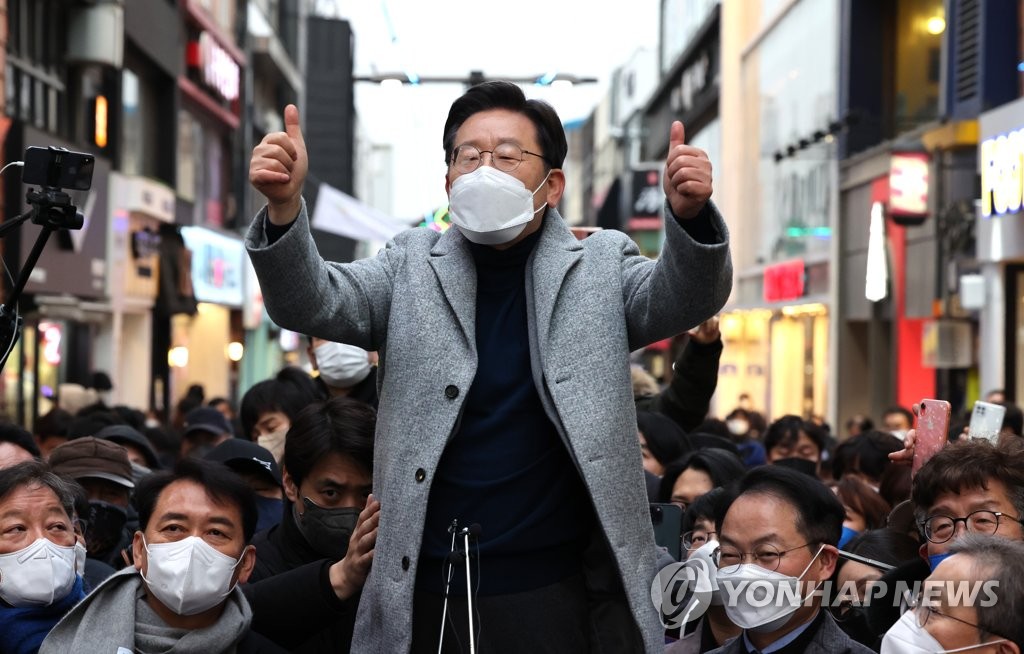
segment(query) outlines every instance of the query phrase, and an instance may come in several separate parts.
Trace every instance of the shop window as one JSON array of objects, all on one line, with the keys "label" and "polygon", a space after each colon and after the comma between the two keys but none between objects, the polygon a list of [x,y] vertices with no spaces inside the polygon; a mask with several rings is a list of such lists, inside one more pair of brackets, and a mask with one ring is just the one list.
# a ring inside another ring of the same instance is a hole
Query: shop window
[{"label": "shop window", "polygon": [[946,26],[943,0],[899,0],[897,11],[897,25],[895,70],[894,126],[897,134],[911,130],[922,124],[935,120],[938,114],[942,37]]},{"label": "shop window", "polygon": [[180,110],[178,116],[177,172],[176,181],[176,188],[178,196],[190,202],[195,202],[197,197],[197,183],[200,178],[202,164],[201,157],[202,127],[189,111]]}]

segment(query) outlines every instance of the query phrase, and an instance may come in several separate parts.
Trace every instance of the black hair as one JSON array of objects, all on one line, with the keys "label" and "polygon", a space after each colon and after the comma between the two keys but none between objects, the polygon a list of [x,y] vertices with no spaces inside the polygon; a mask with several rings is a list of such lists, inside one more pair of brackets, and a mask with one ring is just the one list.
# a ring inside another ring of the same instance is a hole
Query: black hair
[{"label": "black hair", "polygon": [[1024,435],[1024,413],[1019,406],[1011,402],[1006,402],[1004,405],[1006,409],[1003,422],[1001,428],[1004,430],[1008,430],[1016,436],[1020,436]]},{"label": "black hair", "polygon": [[373,450],[376,413],[372,406],[360,401],[345,397],[334,397],[324,402],[312,404],[303,409],[293,421],[286,437],[283,459],[284,468],[297,486],[307,477],[318,462],[329,453],[338,453],[349,459],[368,474],[373,472]]},{"label": "black hair", "polygon": [[453,155],[456,133],[465,121],[473,115],[485,111],[496,109],[504,109],[525,115],[534,125],[544,160],[550,168],[562,168],[568,149],[564,129],[555,109],[543,100],[527,99],[522,89],[516,84],[505,81],[488,81],[471,87],[452,104],[444,127],[443,142],[446,164],[450,163]]},{"label": "black hair", "polygon": [[285,367],[274,378],[257,383],[246,392],[242,399],[240,409],[240,417],[244,438],[252,440],[252,432],[262,413],[278,411],[286,415],[293,422],[301,410],[310,404],[324,399],[324,395],[310,376],[300,369],[293,367]]},{"label": "black hair", "polygon": [[695,450],[710,449],[721,449],[740,457],[740,452],[735,442],[729,438],[718,435],[707,433],[693,432],[687,435],[688,440],[691,446]]},{"label": "black hair", "polygon": [[33,433],[40,437],[51,436],[66,437],[73,418],[69,411],[56,407],[45,414],[36,419],[33,426]]},{"label": "black hair", "polygon": [[914,416],[912,412],[903,406],[895,405],[886,409],[883,414],[883,417],[892,414],[899,414],[905,417],[908,423],[912,427],[914,424]]},{"label": "black hair", "polygon": [[648,411],[637,411],[638,430],[642,433],[646,441],[648,449],[656,460],[664,466],[678,458],[691,449],[685,432],[674,420],[662,414]]},{"label": "black hair", "polygon": [[877,483],[891,463],[887,454],[903,450],[903,443],[890,433],[874,430],[869,430],[845,441],[836,448],[832,458],[832,474],[837,480],[845,474],[861,473]]},{"label": "black hair", "polygon": [[[796,470],[776,465],[762,465],[751,470],[737,483],[729,487],[731,495],[729,506],[741,495],[754,494],[770,495],[791,505],[797,514],[796,529],[811,547],[821,543],[836,546],[841,536],[845,512],[843,506],[835,494],[819,480]],[[725,514],[716,524],[716,530],[720,532]]]},{"label": "black hair", "polygon": [[705,472],[711,479],[713,487],[721,487],[743,477],[745,473],[745,468],[741,460],[734,454],[722,449],[703,449],[691,452],[671,463],[666,468],[659,487],[659,498],[661,502],[670,502],[673,488],[680,475],[687,469],[693,469]]},{"label": "black hair", "polygon": [[721,420],[709,417],[692,430],[692,433],[699,433],[710,434],[732,440],[736,438],[730,431],[727,424]]},{"label": "black hair", "polygon": [[849,541],[843,550],[855,554],[894,566],[919,559],[919,543],[909,535],[890,528],[886,527],[862,532]]},{"label": "black hair", "polygon": [[117,414],[107,409],[98,411],[88,411],[84,414],[80,413],[73,418],[67,430],[67,437],[70,440],[88,436],[94,436],[96,432],[107,426],[121,424],[125,424],[124,420]]},{"label": "black hair", "polygon": [[29,453],[35,458],[40,458],[41,454],[39,449],[31,433],[15,424],[6,420],[0,420],[0,443],[10,443],[21,448]]},{"label": "black hair", "polygon": [[1024,515],[1024,452],[1004,445],[994,446],[986,440],[972,438],[951,443],[939,451],[922,466],[913,480],[912,497],[916,522],[920,525],[929,515],[931,508],[941,495],[948,493],[960,494],[969,489],[988,489],[991,481],[995,480],[1001,483],[1018,516]]},{"label": "black hair", "polygon": [[693,530],[697,520],[707,520],[716,525],[723,519],[730,500],[729,492],[723,487],[718,487],[695,499],[687,508],[683,515],[681,525],[681,533]]},{"label": "black hair", "polygon": [[53,472],[45,462],[33,460],[22,462],[6,468],[0,469],[0,501],[22,486],[44,486],[53,491],[70,520],[75,514],[75,500],[77,489],[77,484],[65,479]]},{"label": "black hair", "polygon": [[846,427],[848,430],[852,427],[857,426],[861,434],[875,428],[874,423],[872,419],[866,416],[857,414],[846,421]]},{"label": "black hair", "polygon": [[242,518],[242,527],[246,545],[250,542],[255,532],[258,514],[255,494],[249,486],[234,472],[223,464],[194,458],[186,458],[179,461],[172,470],[156,472],[143,478],[135,488],[133,503],[138,513],[140,530],[145,530],[156,506],[160,495],[170,484],[179,481],[191,481],[203,487],[209,497],[219,503],[236,505]]},{"label": "black hair", "polygon": [[125,423],[141,433],[145,428],[146,416],[141,410],[124,405],[116,405],[110,410],[115,414]]},{"label": "black hair", "polygon": [[229,408],[229,409],[233,410],[234,408],[230,400],[226,399],[228,398],[218,396],[211,399],[207,402],[207,406],[215,408],[222,404],[226,404]]},{"label": "black hair", "polygon": [[800,436],[800,432],[804,432],[815,444],[819,450],[819,454],[824,454],[827,449],[827,432],[817,424],[794,415],[786,415],[776,420],[768,427],[764,440],[765,451],[769,452],[777,446],[786,446],[791,447],[795,446]]}]

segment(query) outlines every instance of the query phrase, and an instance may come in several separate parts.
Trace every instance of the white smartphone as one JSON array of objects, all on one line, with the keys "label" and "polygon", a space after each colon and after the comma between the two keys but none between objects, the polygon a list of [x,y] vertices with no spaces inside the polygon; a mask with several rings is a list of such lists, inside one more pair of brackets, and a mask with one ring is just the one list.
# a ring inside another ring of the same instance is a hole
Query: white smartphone
[{"label": "white smartphone", "polygon": [[985,402],[977,401],[974,406],[969,427],[969,434],[971,438],[983,438],[989,440],[993,445],[997,444],[1005,415],[1006,410],[1005,406]]}]

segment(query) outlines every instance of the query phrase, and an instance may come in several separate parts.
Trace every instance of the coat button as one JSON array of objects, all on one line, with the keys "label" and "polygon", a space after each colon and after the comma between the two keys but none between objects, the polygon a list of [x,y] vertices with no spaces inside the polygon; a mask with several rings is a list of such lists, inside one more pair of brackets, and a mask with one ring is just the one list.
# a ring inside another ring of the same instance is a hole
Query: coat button
[{"label": "coat button", "polygon": [[408,556],[404,556],[402,559],[401,564],[403,570],[406,571],[409,569],[410,565],[410,560]]},{"label": "coat button", "polygon": [[420,483],[424,481],[426,476],[425,469],[420,468],[415,471],[415,478],[416,482]]},{"label": "coat button", "polygon": [[454,399],[459,395],[459,390],[457,386],[453,385],[449,385],[444,389],[445,396],[449,399]]}]

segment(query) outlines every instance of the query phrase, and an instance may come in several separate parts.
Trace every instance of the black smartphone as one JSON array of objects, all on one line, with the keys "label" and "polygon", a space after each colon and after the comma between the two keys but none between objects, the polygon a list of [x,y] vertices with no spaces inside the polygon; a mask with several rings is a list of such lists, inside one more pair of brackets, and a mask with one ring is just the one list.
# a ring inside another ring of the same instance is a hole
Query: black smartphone
[{"label": "black smartphone", "polygon": [[651,518],[654,530],[656,544],[667,549],[670,555],[677,561],[681,561],[681,532],[682,508],[675,504],[668,503],[664,504],[658,503],[651,503],[650,508]]},{"label": "black smartphone", "polygon": [[26,148],[22,173],[22,182],[26,184],[83,191],[90,189],[96,157],[90,154],[71,151],[63,148],[50,147],[46,148],[33,146]]}]

